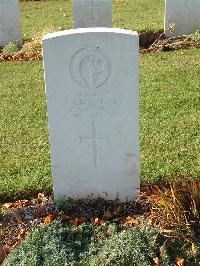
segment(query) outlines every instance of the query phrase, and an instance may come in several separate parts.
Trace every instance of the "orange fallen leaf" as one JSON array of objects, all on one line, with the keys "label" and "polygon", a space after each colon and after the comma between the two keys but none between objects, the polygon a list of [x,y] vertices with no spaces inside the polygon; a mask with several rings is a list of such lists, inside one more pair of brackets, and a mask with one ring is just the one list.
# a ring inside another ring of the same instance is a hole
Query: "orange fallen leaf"
[{"label": "orange fallen leaf", "polygon": [[183,258],[177,258],[176,260],[176,264],[179,266],[185,266],[185,259]]},{"label": "orange fallen leaf", "polygon": [[103,225],[104,227],[105,223],[104,221],[99,219],[100,218],[94,218],[96,219],[92,218],[91,222],[95,225]]},{"label": "orange fallen leaf", "polygon": [[46,218],[45,216],[44,223],[48,223],[53,221],[54,219],[53,215],[48,215]]},{"label": "orange fallen leaf", "polygon": [[72,225],[77,225],[78,223],[78,219],[79,218],[75,217],[71,219],[70,222]]},{"label": "orange fallen leaf", "polygon": [[100,219],[99,218],[95,218],[94,221],[95,226],[96,225],[100,225],[101,223]]},{"label": "orange fallen leaf", "polygon": [[136,219],[130,216],[129,216],[125,218],[124,223],[124,224],[128,226],[132,226],[136,224],[137,220],[136,222]]}]

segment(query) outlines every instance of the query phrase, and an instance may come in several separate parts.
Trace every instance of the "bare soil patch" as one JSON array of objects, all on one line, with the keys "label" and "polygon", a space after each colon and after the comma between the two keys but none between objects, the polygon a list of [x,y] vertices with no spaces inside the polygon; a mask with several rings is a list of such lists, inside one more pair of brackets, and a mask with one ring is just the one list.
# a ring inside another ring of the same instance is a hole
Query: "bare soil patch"
[{"label": "bare soil patch", "polygon": [[159,30],[154,32],[148,31],[139,33],[139,37],[140,51],[141,53],[158,52],[164,52],[177,50],[182,49],[186,49],[192,47],[200,47],[200,40],[194,41],[191,36],[184,37],[170,38],[166,38],[163,31]]}]

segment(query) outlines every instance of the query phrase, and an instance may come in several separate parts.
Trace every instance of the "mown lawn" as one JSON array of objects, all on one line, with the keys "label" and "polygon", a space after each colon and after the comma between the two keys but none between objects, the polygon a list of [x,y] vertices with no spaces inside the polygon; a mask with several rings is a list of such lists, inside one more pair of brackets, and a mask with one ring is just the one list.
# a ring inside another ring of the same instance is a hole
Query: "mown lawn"
[{"label": "mown lawn", "polygon": [[[22,19],[22,23],[24,39],[30,39],[35,32],[42,31],[44,28],[55,27],[56,30],[68,29],[73,27],[72,4],[72,0],[53,0],[55,1],[27,2],[21,2]],[[143,31],[147,29],[152,30],[162,29],[164,21],[164,1],[162,0],[118,0],[113,0],[113,27],[118,27],[127,29]]]},{"label": "mown lawn", "polygon": [[[199,77],[200,69],[200,52],[197,48],[180,51],[154,54],[140,55],[141,85],[140,116],[141,122],[141,180],[143,184],[166,180],[166,176],[200,177],[200,138],[199,134],[200,122],[200,81]],[[38,62],[0,62],[0,73],[1,77],[0,90],[0,145],[0,195],[5,194],[10,195],[24,191],[35,191],[39,189],[48,190],[52,185],[47,126],[46,109],[43,79],[42,61]]]}]

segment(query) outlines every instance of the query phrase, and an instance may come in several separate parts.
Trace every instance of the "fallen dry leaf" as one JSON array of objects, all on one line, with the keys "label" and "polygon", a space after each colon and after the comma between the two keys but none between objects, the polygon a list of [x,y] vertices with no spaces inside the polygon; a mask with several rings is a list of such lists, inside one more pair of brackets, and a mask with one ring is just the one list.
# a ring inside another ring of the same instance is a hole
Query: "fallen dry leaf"
[{"label": "fallen dry leaf", "polygon": [[176,260],[176,264],[179,266],[185,266],[185,259],[183,258],[177,258]]},{"label": "fallen dry leaf", "polygon": [[42,202],[46,202],[47,201],[47,197],[45,197],[44,193],[38,193],[38,200]]},{"label": "fallen dry leaf", "polygon": [[102,223],[105,223],[103,221],[98,218],[95,218],[94,220],[93,218],[91,222],[95,225],[102,225]]},{"label": "fallen dry leaf", "polygon": [[71,219],[70,222],[72,225],[77,225],[78,223],[78,219],[79,218],[75,217]]},{"label": "fallen dry leaf", "polygon": [[4,207],[8,209],[9,208],[13,207],[14,205],[14,203],[6,203],[2,205]]},{"label": "fallen dry leaf", "polygon": [[138,221],[134,218],[130,216],[129,216],[125,218],[124,223],[126,225],[131,227],[132,226],[136,224],[137,222]]},{"label": "fallen dry leaf", "polygon": [[2,243],[0,241],[0,263],[2,263],[6,256]]},{"label": "fallen dry leaf", "polygon": [[27,231],[28,230],[22,229],[21,228],[19,235],[17,236],[17,240],[20,240],[26,235]]},{"label": "fallen dry leaf", "polygon": [[154,222],[152,218],[149,218],[147,221],[147,225],[152,226],[153,226]]},{"label": "fallen dry leaf", "polygon": [[28,205],[29,201],[27,200],[19,200],[15,202],[15,206],[18,207],[26,207]]},{"label": "fallen dry leaf", "polygon": [[44,223],[48,223],[53,221],[54,219],[53,215],[48,215],[46,218],[45,216]]},{"label": "fallen dry leaf", "polygon": [[16,212],[13,212],[13,215],[17,223],[22,223],[22,217],[18,211],[14,211]]}]

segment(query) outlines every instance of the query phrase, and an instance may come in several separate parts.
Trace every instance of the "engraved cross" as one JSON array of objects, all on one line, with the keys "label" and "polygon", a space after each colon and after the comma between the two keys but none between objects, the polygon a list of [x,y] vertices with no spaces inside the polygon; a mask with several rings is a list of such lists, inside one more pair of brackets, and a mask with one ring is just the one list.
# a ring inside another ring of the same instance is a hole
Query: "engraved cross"
[{"label": "engraved cross", "polygon": [[92,136],[90,137],[80,137],[80,141],[85,140],[91,140],[93,143],[93,164],[95,168],[97,165],[97,158],[98,154],[97,147],[97,141],[100,139],[107,139],[109,142],[110,136],[105,137],[101,136],[97,136],[95,123],[96,122],[92,121]]},{"label": "engraved cross", "polygon": [[95,4],[95,0],[91,0],[91,4],[92,14],[91,20],[92,18],[91,23],[92,27],[94,24],[94,10],[95,8],[99,8],[99,5],[97,4]]}]

